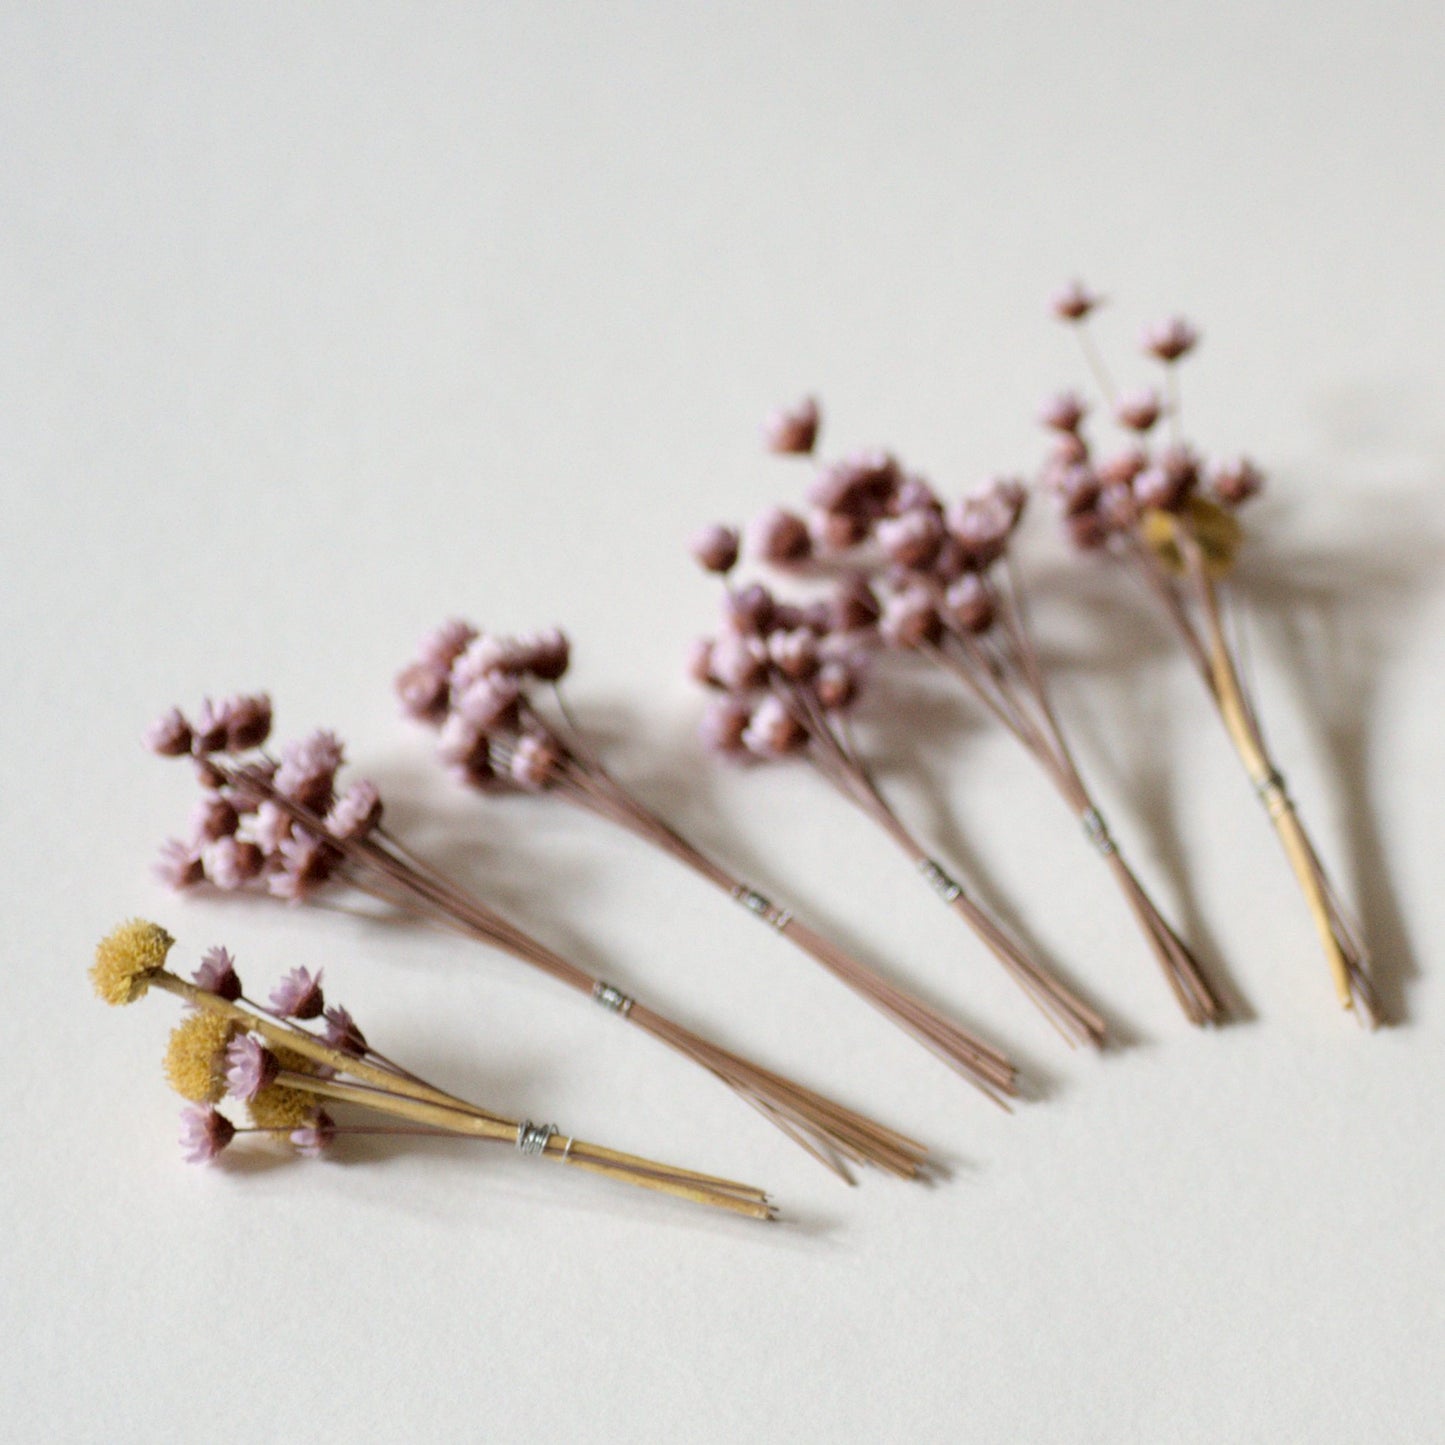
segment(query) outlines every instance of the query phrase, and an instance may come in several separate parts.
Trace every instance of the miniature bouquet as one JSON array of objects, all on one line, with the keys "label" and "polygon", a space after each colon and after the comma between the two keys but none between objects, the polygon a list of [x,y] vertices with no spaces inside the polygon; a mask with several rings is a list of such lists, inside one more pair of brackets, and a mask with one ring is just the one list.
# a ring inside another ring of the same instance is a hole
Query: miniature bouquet
[{"label": "miniature bouquet", "polygon": [[[166,967],[175,940],[157,924],[136,919],[113,930],[98,946],[90,977],[97,994],[110,1005],[129,1005],[153,988],[173,994],[190,1007],[170,1036],[164,1066],[171,1085],[188,1103],[182,1114],[181,1147],[188,1162],[203,1163],[216,1159],[242,1133],[282,1141],[297,1155],[317,1157],[341,1135],[399,1134],[477,1139],[512,1145],[521,1153],[759,1220],[775,1217],[763,1190],[662,1164],[560,1134],[554,1125],[509,1119],[438,1089],[374,1050],[344,1007],[325,1007],[321,975],[297,968],[285,976],[264,1005],[246,998],[231,955],[222,948],[210,949],[189,981]],[[326,1106],[352,1106],[390,1121],[385,1125],[337,1123]],[[217,1106],[226,1098],[245,1108],[251,1124],[239,1126]],[[321,1031],[306,1028],[302,1021],[320,1019]]]},{"label": "miniature bouquet", "polygon": [[917,1176],[927,1156],[924,1146],[824,1096],[723,1049],[565,959],[415,855],[383,825],[383,803],[375,784],[360,778],[339,791],[336,778],[344,760],[342,744],[331,732],[318,731],[271,754],[264,748],[271,729],[271,701],[260,694],[204,703],[193,721],[173,708],[150,727],[146,742],[159,755],[192,759],[203,794],[194,809],[188,838],[166,843],[158,871],[175,888],[206,886],[225,892],[244,891],[298,903],[311,900],[330,886],[345,885],[406,915],[490,945],[538,969],[673,1048],[718,1077],[796,1143],[846,1180],[845,1161],[872,1165],[904,1177]]},{"label": "miniature bouquet", "polygon": [[[848,569],[827,596],[800,603],[782,599],[760,583],[727,586],[718,633],[697,643],[688,665],[694,678],[717,693],[701,725],[705,743],[716,753],[765,761],[801,758],[884,830],[949,906],[965,920],[1033,1002],[1068,1041],[1102,1045],[1106,1034],[1105,1021],[1077,992],[1032,958],[913,834],[884,795],[847,719],[863,688],[866,648],[882,634],[902,645],[933,648],[941,639],[934,607],[920,607],[914,591],[901,602],[881,603],[864,572]],[[845,475],[827,474],[829,506],[820,506],[814,529],[793,513],[777,509],[766,514],[749,530],[749,549],[759,560],[801,575],[832,550],[852,552],[868,535],[864,518],[897,504],[903,478],[891,460],[880,456],[851,462]],[[706,570],[729,580],[741,553],[737,530],[713,525],[694,538],[693,555]],[[805,427],[795,415],[786,450],[810,450],[816,431],[816,409],[808,408]]]},{"label": "miniature bouquet", "polygon": [[[1053,312],[1074,329],[1107,407],[1128,440],[1112,454],[1099,456],[1085,434],[1086,403],[1068,392],[1046,405],[1042,418],[1056,440],[1040,482],[1058,498],[1067,533],[1079,549],[1117,561],[1140,581],[1178,637],[1208,693],[1283,846],[1317,930],[1340,1003],[1369,1026],[1378,1020],[1378,1004],[1368,977],[1367,951],[1320,859],[1269,746],[1227,625],[1227,580],[1244,534],[1236,514],[1263,486],[1262,472],[1247,459],[1207,463],[1183,438],[1178,366],[1200,339],[1194,327],[1177,316],[1145,330],[1141,349],[1163,368],[1164,388],[1117,392],[1088,331],[1087,320],[1101,299],[1075,282],[1054,297]],[[1167,421],[1167,440],[1154,438],[1160,421]]]},{"label": "miniature bouquet", "polygon": [[[836,589],[833,633],[846,649],[876,646],[925,659],[957,680],[1030,754],[1062,797],[1120,889],[1184,1014],[1197,1025],[1218,1020],[1224,1010],[1190,950],[1157,907],[1126,858],[1081,775],[1052,698],[1048,678],[1027,620],[1021,570],[1011,546],[1026,505],[1027,489],[1014,479],[999,479],[947,506],[929,483],[885,452],[867,452],[821,465],[810,488],[811,518],[776,507],[755,520],[746,538],[753,560],[795,574],[842,578]],[[815,447],[818,409],[811,401],[774,419],[769,432],[774,451],[808,454]],[[807,641],[785,634],[774,650],[774,669]],[[727,560],[727,552],[702,546],[698,553],[706,566]],[[783,697],[792,717],[801,711]]]},{"label": "miniature bouquet", "polygon": [[[1014,1067],[1007,1058],[903,989],[885,979],[693,845],[613,777],[568,711],[558,685],[571,660],[568,639],[557,630],[522,639],[483,634],[466,622],[453,619],[426,639],[417,658],[398,675],[396,689],[406,715],[438,730],[438,755],[462,784],[482,792],[547,793],[621,827],[659,849],[718,888],[809,955],[997,1101],[1016,1092]],[[550,689],[556,715],[552,717],[535,695],[541,687]]]}]

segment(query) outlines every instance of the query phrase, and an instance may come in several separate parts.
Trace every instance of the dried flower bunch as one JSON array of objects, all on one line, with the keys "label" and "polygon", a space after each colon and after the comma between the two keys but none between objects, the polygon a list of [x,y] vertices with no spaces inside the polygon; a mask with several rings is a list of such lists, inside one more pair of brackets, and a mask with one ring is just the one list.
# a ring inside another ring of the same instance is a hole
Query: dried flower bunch
[{"label": "dried flower bunch", "polygon": [[[809,490],[810,518],[774,508],[748,529],[748,549],[757,561],[801,573],[844,577],[834,612],[851,623],[849,641],[927,660],[957,680],[1032,755],[1079,823],[1121,891],[1185,1016],[1198,1025],[1220,1020],[1223,1008],[1189,948],[1160,911],[1127,860],[1083,778],[1054,704],[1045,667],[1028,623],[1020,565],[1013,544],[1029,495],[1021,481],[1000,477],[946,505],[928,481],[887,453],[874,451],[822,464]],[[816,438],[819,412],[812,402],[806,404]],[[1072,401],[1058,404],[1071,415]]]},{"label": "dried flower bunch", "polygon": [[[1286,852],[1316,926],[1340,1002],[1368,1025],[1378,1020],[1378,1005],[1369,980],[1367,952],[1303,825],[1265,736],[1226,623],[1227,579],[1244,535],[1236,511],[1260,491],[1264,476],[1248,458],[1209,462],[1183,438],[1178,365],[1196,348],[1200,334],[1179,316],[1148,327],[1139,339],[1142,352],[1163,368],[1164,394],[1154,388],[1118,393],[1088,331],[1088,319],[1102,299],[1077,282],[1053,297],[1053,313],[1074,330],[1112,419],[1126,435],[1122,447],[1101,456],[1086,434],[1087,403],[1069,393],[1048,402],[1041,417],[1056,439],[1039,481],[1057,497],[1068,534],[1078,548],[1123,564],[1143,585],[1175,631],[1208,692]],[[1162,419],[1166,421],[1167,438],[1155,437]]]},{"label": "dried flower bunch", "polygon": [[904,1177],[917,1176],[927,1156],[924,1145],[705,1039],[560,956],[412,853],[382,824],[382,801],[375,785],[363,778],[338,791],[337,774],[345,759],[337,736],[322,730],[268,753],[272,706],[265,696],[236,696],[218,704],[204,703],[193,721],[172,708],[149,729],[146,742],[159,755],[191,758],[202,789],[187,839],[171,839],[164,847],[158,872],[175,888],[209,885],[224,891],[246,890],[294,902],[308,901],[330,886],[346,885],[411,917],[491,945],[568,985],[713,1073],[810,1154],[847,1180],[846,1161],[872,1165]]},{"label": "dried flower bunch", "polygon": [[[452,619],[425,639],[417,659],[398,675],[396,689],[406,715],[439,731],[437,754],[462,784],[486,792],[548,793],[623,828],[666,853],[733,898],[925,1044],[997,1102],[1015,1092],[1015,1069],[1007,1058],[906,991],[879,975],[693,845],[611,775],[567,708],[558,686],[569,665],[570,649],[564,634],[554,631],[523,639],[486,634],[465,622]],[[542,688],[550,692],[551,709],[537,699]]]},{"label": "dried flower bunch", "polygon": [[[914,515],[922,515],[923,485],[882,452],[854,457],[822,470],[813,490],[815,510],[811,520],[777,507],[753,521],[744,539],[735,528],[712,525],[693,538],[693,555],[703,568],[728,580],[718,632],[696,644],[688,666],[694,678],[717,693],[703,717],[702,738],[718,754],[767,761],[797,758],[808,763],[887,833],[946,902],[967,922],[1035,1004],[1069,1041],[1103,1044],[1105,1020],[1075,991],[1034,960],[931,854],[907,827],[882,792],[847,719],[862,690],[867,652],[883,638],[899,647],[936,649],[942,638],[937,606],[919,582],[904,581],[880,597],[867,570],[852,564],[879,525],[912,528]],[[791,574],[833,576],[828,594],[800,602],[785,600],[757,581],[739,586],[732,578],[745,546],[749,559]],[[810,451],[819,425],[816,405],[811,402],[770,422],[769,439],[775,450]],[[940,547],[945,530],[941,507],[935,519]],[[1008,500],[1000,496],[990,503],[1008,513]]]},{"label": "dried flower bunch", "polygon": [[[182,1113],[181,1147],[189,1162],[212,1162],[242,1133],[278,1140],[297,1154],[314,1157],[331,1147],[339,1135],[401,1134],[476,1139],[512,1145],[521,1152],[652,1190],[758,1219],[775,1217],[765,1193],[754,1187],[680,1169],[561,1135],[554,1126],[510,1119],[436,1088],[373,1049],[345,1008],[325,1006],[321,976],[298,967],[286,975],[264,1005],[246,998],[231,955],[221,947],[209,950],[189,981],[166,968],[174,941],[158,924],[136,919],[115,928],[98,946],[90,976],[98,996],[113,1006],[133,1003],[153,988],[174,994],[191,1007],[170,1035],[164,1069],[173,1088],[188,1102]],[[386,1126],[336,1123],[326,1106],[354,1107],[390,1121]],[[217,1106],[226,1100],[244,1108],[251,1124],[239,1126]],[[308,1020],[320,1020],[320,1031],[302,1026]]]}]

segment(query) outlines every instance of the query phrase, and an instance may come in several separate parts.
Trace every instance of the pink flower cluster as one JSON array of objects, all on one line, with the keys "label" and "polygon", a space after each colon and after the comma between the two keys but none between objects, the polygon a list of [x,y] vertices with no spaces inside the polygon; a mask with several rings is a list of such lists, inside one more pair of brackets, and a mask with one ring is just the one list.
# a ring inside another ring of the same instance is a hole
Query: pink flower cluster
[{"label": "pink flower cluster", "polygon": [[[146,730],[145,742],[161,756],[192,756],[202,792],[192,811],[186,835],[164,843],[156,873],[177,890],[205,882],[225,891],[259,890],[287,900],[301,900],[330,877],[340,857],[336,843],[364,836],[379,824],[383,804],[374,783],[360,778],[338,793],[336,776],[345,759],[342,745],[333,733],[321,730],[283,746],[278,758],[263,751],[271,726],[271,703],[263,694],[204,703],[193,721],[173,707]],[[312,828],[297,814],[316,821]]]},{"label": "pink flower cluster", "polygon": [[425,638],[416,659],[399,674],[394,685],[405,715],[438,729],[438,755],[458,779],[476,788],[507,787],[536,792],[554,781],[566,755],[564,746],[531,706],[526,689],[531,682],[556,683],[568,671],[571,644],[557,628],[520,638],[484,633],[465,622],[453,619]]}]

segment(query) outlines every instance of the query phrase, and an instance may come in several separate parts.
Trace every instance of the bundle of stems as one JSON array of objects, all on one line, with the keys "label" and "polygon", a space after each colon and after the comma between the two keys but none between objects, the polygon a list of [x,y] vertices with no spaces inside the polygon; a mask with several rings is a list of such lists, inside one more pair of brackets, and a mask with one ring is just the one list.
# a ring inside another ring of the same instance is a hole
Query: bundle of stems
[{"label": "bundle of stems", "polygon": [[710,1071],[819,1162],[851,1183],[846,1163],[870,1165],[903,1177],[917,1176],[927,1158],[925,1146],[808,1088],[718,1046],[559,955],[414,854],[381,824],[381,800],[373,784],[359,779],[338,797],[333,784],[343,753],[333,734],[317,732],[271,756],[245,728],[210,726],[210,712],[243,716],[256,699],[236,698],[204,712],[194,727],[175,709],[153,726],[149,741],[156,752],[195,756],[206,793],[198,807],[193,840],[168,844],[163,866],[169,881],[182,888],[206,881],[225,889],[250,886],[293,901],[304,899],[329,881],[340,881],[411,917],[496,947],[577,991]]},{"label": "bundle of stems", "polygon": [[[1284,849],[1316,929],[1339,1002],[1368,1027],[1379,1021],[1379,1005],[1369,978],[1367,949],[1305,828],[1262,727],[1227,620],[1227,580],[1243,537],[1236,509],[1259,493],[1264,479],[1259,469],[1245,457],[1207,464],[1183,439],[1178,363],[1196,347],[1200,334],[1178,316],[1145,329],[1140,348],[1164,368],[1165,396],[1151,389],[1119,394],[1087,329],[1087,318],[1102,300],[1077,282],[1055,296],[1054,312],[1073,328],[1107,407],[1136,441],[1113,456],[1097,459],[1082,430],[1085,404],[1070,396],[1056,398],[1044,416],[1060,435],[1043,481],[1062,498],[1068,534],[1081,549],[1117,559],[1137,578],[1172,627],[1203,684]],[[1170,436],[1166,444],[1149,446],[1143,440],[1161,418],[1167,416]]]},{"label": "bundle of stems", "polygon": [[[91,975],[98,994],[112,1004],[129,1004],[153,988],[175,995],[196,1011],[174,1032],[166,1064],[173,1083],[194,1106],[186,1120],[190,1158],[211,1160],[241,1131],[288,1139],[302,1152],[319,1152],[339,1133],[414,1133],[459,1137],[512,1145],[524,1153],[631,1185],[759,1220],[776,1217],[765,1192],[752,1186],[661,1163],[560,1134],[554,1126],[512,1119],[435,1087],[372,1050],[344,1010],[329,1010],[325,1036],[306,1028],[295,1018],[245,999],[224,950],[214,950],[193,983],[164,967],[174,940],[157,924],[137,919],[116,929],[99,945]],[[347,1104],[401,1123],[399,1127],[338,1127],[324,1109],[327,1103]],[[247,1104],[257,1127],[239,1130],[214,1108],[226,1091]],[[300,1009],[312,1013],[303,1000],[309,993],[320,1010],[320,986],[301,970]],[[209,960],[218,955],[225,961],[220,975]],[[220,1022],[220,1029],[196,1021],[202,1018]]]},{"label": "bundle of stems", "polygon": [[[1017,1092],[1015,1067],[1002,1053],[864,964],[691,843],[609,772],[564,702],[559,684],[570,650],[561,634],[544,634],[540,640],[498,638],[481,634],[467,623],[452,620],[426,639],[421,656],[398,677],[398,690],[408,715],[442,729],[444,749],[461,781],[482,791],[546,792],[618,826],[659,849],[726,894],[794,944],[1000,1105]],[[468,721],[468,687],[496,688],[502,679],[511,704],[480,727]],[[530,677],[551,686],[561,723],[544,714],[526,685]],[[527,664],[543,658],[541,678]],[[471,665],[484,653],[485,671]],[[454,671],[466,685],[453,687]]]},{"label": "bundle of stems", "polygon": [[[1017,984],[1068,1042],[1102,1046],[1107,1034],[1104,1019],[1078,993],[1036,961],[920,842],[883,794],[848,725],[847,712],[859,695],[862,679],[858,647],[866,606],[866,584],[855,578],[831,601],[803,607],[780,600],[758,582],[725,591],[722,623],[715,637],[703,640],[692,660],[693,677],[723,694],[711,705],[703,727],[705,740],[716,752],[764,761],[799,756],[885,832],[944,901],[972,929]],[[732,529],[715,527],[698,536],[693,552],[708,570],[726,575],[738,561],[738,536]]]}]

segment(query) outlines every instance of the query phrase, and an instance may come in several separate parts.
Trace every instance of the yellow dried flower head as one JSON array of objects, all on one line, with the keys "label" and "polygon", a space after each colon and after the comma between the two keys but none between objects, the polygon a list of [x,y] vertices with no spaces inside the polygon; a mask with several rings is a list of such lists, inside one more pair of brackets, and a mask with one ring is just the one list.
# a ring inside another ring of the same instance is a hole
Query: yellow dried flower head
[{"label": "yellow dried flower head", "polygon": [[203,1010],[185,1019],[172,1031],[165,1057],[165,1070],[172,1087],[186,1099],[199,1103],[214,1103],[221,1099],[226,1090],[225,1069],[225,1051],[235,1029],[233,1021],[217,1013]]},{"label": "yellow dried flower head", "polygon": [[164,967],[167,955],[176,940],[157,924],[134,918],[115,929],[98,945],[90,976],[96,993],[110,1005],[131,1004],[147,992],[151,976]]},{"label": "yellow dried flower head", "polygon": [[289,1131],[302,1126],[316,1105],[316,1100],[308,1093],[285,1085],[273,1083],[263,1088],[247,1105],[252,1122],[260,1129]]}]

